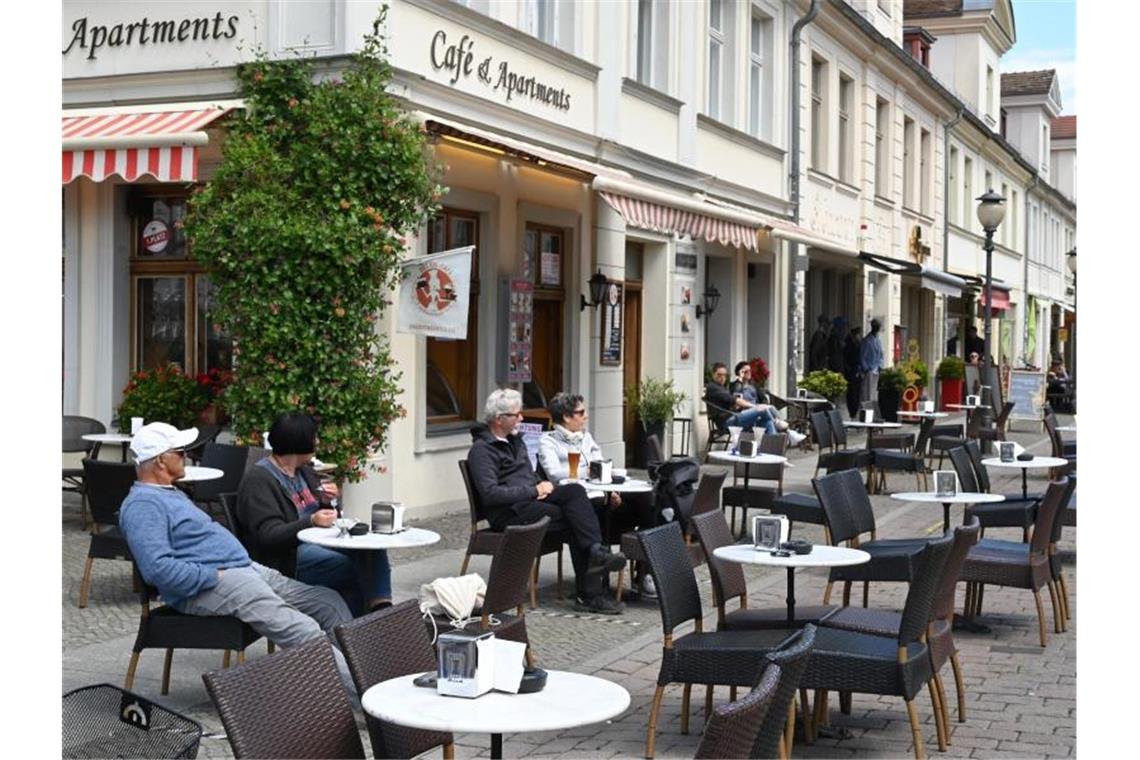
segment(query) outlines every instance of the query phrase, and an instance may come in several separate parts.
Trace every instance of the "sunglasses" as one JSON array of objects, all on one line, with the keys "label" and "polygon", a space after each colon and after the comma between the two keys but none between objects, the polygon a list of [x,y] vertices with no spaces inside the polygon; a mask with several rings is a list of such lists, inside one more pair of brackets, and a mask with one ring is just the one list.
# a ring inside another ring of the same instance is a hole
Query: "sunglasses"
[{"label": "sunglasses", "polygon": [[587,410],[583,408],[584,409],[579,409],[572,412],[571,413],[572,416],[584,416],[587,412]]}]

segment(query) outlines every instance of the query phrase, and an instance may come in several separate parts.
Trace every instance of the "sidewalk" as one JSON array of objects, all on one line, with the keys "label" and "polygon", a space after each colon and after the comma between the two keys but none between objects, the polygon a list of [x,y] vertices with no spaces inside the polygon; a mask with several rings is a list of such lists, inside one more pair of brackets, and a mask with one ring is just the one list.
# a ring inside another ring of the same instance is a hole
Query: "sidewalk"
[{"label": "sidewalk", "polygon": [[[990,635],[956,633],[967,690],[967,722],[958,724],[956,709],[951,712],[951,746],[945,755],[937,754],[929,697],[925,691],[916,698],[930,757],[1069,757],[1075,754],[1076,646],[1076,566],[1066,566],[1074,618],[1065,634],[1053,633],[1051,609],[1046,601],[1048,647],[1039,647],[1034,599],[1028,591],[987,587],[983,622],[992,628]],[[571,598],[556,599],[554,555],[542,559],[539,608],[528,612],[527,628],[541,667],[595,674],[626,686],[632,695],[631,709],[614,721],[557,732],[506,735],[503,753],[509,757],[641,757],[661,650],[660,614],[654,602],[631,602],[623,615],[611,617],[574,612]],[[83,611],[76,607],[88,541],[80,526],[76,499],[65,493],[63,515],[63,690],[103,681],[122,685],[140,613],[127,562],[96,561],[89,605]],[[840,715],[833,697],[831,723],[851,730],[850,739],[819,739],[813,747],[796,742],[793,757],[912,757],[906,712],[901,699],[855,695],[851,715]],[[200,674],[221,667],[221,652],[176,652],[168,697],[158,695],[163,654],[149,650],[141,658],[134,689],[202,722],[206,731],[199,757],[233,757],[206,692]],[[465,510],[415,523],[441,533],[442,543],[414,552],[392,552],[394,595],[398,601],[417,596],[420,583],[459,573],[469,526]],[[704,690],[694,688],[690,736],[680,734],[681,686],[666,689],[659,720],[656,757],[691,758],[698,742]],[[941,506],[897,502],[879,495],[874,500],[880,538],[935,534],[941,530]],[[782,606],[785,589],[784,573],[746,566],[750,606]],[[794,451],[784,490],[808,493],[817,455]],[[810,604],[821,599],[827,571],[804,571],[797,576],[796,597]],[[871,605],[900,608],[906,591],[903,584],[871,584]],[[457,758],[489,756],[489,737],[473,733],[456,737]],[[705,630],[716,629],[707,569],[702,565],[696,572],[706,612]],[[1048,440],[1039,432],[1013,432],[1010,437],[1036,453],[1048,453]],[[992,470],[995,492],[1020,492],[1020,474]],[[914,490],[913,475],[888,475],[889,490]],[[822,541],[822,531],[814,526],[796,526],[795,535],[814,541]],[[1030,492],[1044,490],[1045,473],[1031,471]],[[472,558],[471,571],[487,575],[488,557]],[[1062,550],[1075,550],[1075,529],[1065,528]],[[265,655],[265,642],[259,642],[246,653],[250,659]],[[568,594],[573,576],[567,557],[564,572]],[[952,709],[957,706],[951,678],[946,681]],[[728,688],[719,688],[713,701],[727,701]],[[1017,539],[1014,531],[997,530],[990,535]],[[953,508],[952,520],[961,520],[961,507]]]}]

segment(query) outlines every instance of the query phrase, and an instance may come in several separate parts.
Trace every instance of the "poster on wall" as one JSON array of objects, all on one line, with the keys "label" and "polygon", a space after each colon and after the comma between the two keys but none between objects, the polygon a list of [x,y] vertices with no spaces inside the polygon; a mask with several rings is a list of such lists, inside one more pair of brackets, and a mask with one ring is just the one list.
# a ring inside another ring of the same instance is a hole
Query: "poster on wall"
[{"label": "poster on wall", "polygon": [[623,284],[611,281],[608,286],[607,295],[602,307],[602,320],[600,364],[608,366],[617,366],[621,364],[622,356],[623,323],[622,308]]},{"label": "poster on wall", "polygon": [[508,327],[509,333],[509,348],[507,382],[527,382],[531,380],[533,311],[533,284],[529,279],[511,279],[510,288],[511,295]]},{"label": "poster on wall", "polygon": [[692,348],[690,342],[683,340],[678,342],[677,359],[677,364],[688,365],[692,364]]},{"label": "poster on wall", "polygon": [[466,246],[439,253],[415,258],[403,263],[399,291],[398,328],[400,332],[411,333],[463,341],[467,336],[471,257],[475,246]]},{"label": "poster on wall", "polygon": [[683,305],[692,305],[692,284],[687,282],[680,284],[680,303]]}]

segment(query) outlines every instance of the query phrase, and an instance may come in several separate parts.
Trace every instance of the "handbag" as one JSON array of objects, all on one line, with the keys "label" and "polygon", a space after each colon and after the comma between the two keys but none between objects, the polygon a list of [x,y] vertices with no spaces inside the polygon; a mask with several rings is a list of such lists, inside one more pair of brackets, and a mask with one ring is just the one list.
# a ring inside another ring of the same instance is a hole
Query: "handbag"
[{"label": "handbag", "polygon": [[462,628],[464,623],[469,620],[474,609],[482,606],[486,590],[486,584],[483,578],[476,573],[472,573],[459,577],[437,578],[429,583],[421,585],[419,596],[421,613],[447,616],[455,628]]}]

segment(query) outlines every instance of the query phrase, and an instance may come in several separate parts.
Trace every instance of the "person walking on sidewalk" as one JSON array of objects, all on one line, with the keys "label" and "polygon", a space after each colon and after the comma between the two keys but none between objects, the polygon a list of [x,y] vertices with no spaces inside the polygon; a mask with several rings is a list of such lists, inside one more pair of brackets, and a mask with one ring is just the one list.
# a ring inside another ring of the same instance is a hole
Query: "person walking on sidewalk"
[{"label": "person walking on sidewalk", "polygon": [[883,366],[883,351],[879,336],[881,324],[878,319],[872,319],[870,323],[870,331],[863,339],[861,345],[860,360],[861,370],[863,374],[862,401],[877,401],[877,386],[879,373]]}]

